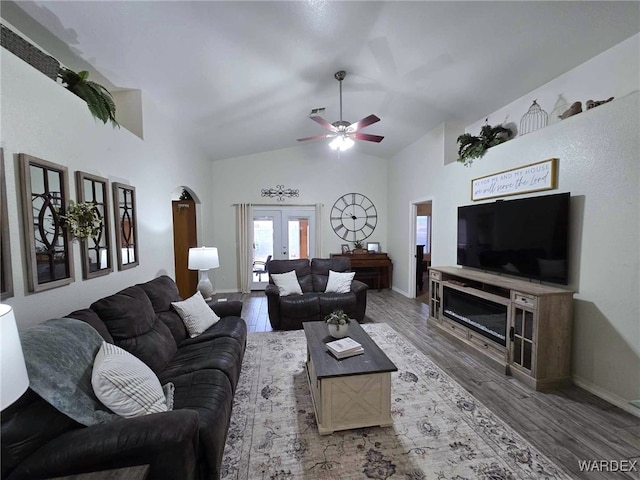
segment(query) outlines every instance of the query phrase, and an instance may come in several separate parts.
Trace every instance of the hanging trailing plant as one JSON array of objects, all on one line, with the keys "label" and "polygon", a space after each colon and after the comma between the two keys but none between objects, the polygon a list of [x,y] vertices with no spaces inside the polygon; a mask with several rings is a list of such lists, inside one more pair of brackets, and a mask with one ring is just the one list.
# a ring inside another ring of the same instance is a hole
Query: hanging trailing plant
[{"label": "hanging trailing plant", "polygon": [[459,145],[458,152],[459,157],[457,161],[462,163],[466,166],[470,166],[473,162],[473,159],[480,158],[484,155],[487,149],[504,142],[510,139],[512,135],[512,131],[508,128],[501,125],[493,127],[486,123],[481,129],[479,136],[473,136],[467,132],[456,139]]},{"label": "hanging trailing plant", "polygon": [[62,66],[59,71],[58,75],[65,87],[70,91],[85,101],[92,115],[106,124],[109,120],[115,128],[120,126],[115,118],[116,107],[110,92],[103,86],[95,82],[88,80],[89,73],[86,71],[81,71],[77,73]]},{"label": "hanging trailing plant", "polygon": [[102,219],[99,214],[93,203],[76,203],[71,200],[68,208],[66,214],[59,214],[64,226],[72,237],[79,239],[94,238],[98,236],[102,230]]}]

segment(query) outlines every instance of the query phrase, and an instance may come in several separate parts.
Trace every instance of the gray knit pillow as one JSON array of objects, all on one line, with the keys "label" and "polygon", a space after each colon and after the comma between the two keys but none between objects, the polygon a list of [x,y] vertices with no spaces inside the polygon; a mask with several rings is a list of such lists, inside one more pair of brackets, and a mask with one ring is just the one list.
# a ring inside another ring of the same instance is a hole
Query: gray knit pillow
[{"label": "gray knit pillow", "polygon": [[198,336],[221,319],[217,316],[206,302],[199,291],[194,295],[186,300],[179,302],[172,302],[172,305],[182,319],[191,338]]}]

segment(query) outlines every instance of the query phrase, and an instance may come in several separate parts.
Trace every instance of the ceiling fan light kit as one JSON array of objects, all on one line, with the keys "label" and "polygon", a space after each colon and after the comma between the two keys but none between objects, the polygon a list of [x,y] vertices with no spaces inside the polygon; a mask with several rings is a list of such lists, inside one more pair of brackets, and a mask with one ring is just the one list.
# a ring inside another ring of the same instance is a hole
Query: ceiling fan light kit
[{"label": "ceiling fan light kit", "polygon": [[355,142],[347,135],[341,135],[343,134],[337,136],[329,143],[329,147],[333,150],[345,151],[353,146]]},{"label": "ceiling fan light kit", "polygon": [[319,115],[325,108],[313,109],[310,117],[308,117],[332,133],[296,139],[302,141],[322,139],[334,139],[329,143],[329,147],[333,150],[344,151],[350,148],[355,144],[355,140],[361,140],[374,142],[378,143],[382,141],[383,136],[361,133],[358,131],[381,120],[377,116],[372,114],[353,124],[342,119],[342,82],[346,76],[346,72],[342,70],[335,73],[334,76],[339,82],[340,102],[340,120],[333,123],[329,123]]}]

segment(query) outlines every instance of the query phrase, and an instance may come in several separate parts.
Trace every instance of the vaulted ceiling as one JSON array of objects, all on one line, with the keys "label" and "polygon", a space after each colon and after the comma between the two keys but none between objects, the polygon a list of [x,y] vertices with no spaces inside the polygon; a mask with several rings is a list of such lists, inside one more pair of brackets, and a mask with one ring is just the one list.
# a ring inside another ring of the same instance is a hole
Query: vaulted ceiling
[{"label": "vaulted ceiling", "polygon": [[117,89],[141,89],[213,160],[300,145],[295,139],[325,133],[320,126],[307,118],[312,108],[325,107],[324,116],[330,123],[339,119],[338,82],[333,78],[336,70],[348,71],[343,85],[344,119],[353,122],[375,112],[382,120],[364,131],[386,137],[380,144],[360,142],[354,148],[387,159],[444,121],[472,123],[640,31],[640,2],[597,2],[481,2],[347,2],[310,0],[277,2],[172,1],[3,1],[1,15],[74,70],[90,68]]}]

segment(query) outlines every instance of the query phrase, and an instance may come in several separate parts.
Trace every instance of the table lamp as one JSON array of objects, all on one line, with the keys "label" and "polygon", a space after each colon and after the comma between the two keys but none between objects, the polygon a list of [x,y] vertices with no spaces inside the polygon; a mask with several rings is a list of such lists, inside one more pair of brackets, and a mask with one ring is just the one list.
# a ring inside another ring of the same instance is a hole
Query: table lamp
[{"label": "table lamp", "polygon": [[8,305],[0,303],[0,410],[4,410],[22,396],[29,386],[29,381],[21,345],[15,320],[12,308]]},{"label": "table lamp", "polygon": [[194,248],[189,248],[188,269],[199,271],[199,282],[197,286],[197,290],[200,291],[205,300],[209,300],[212,296],[214,292],[213,287],[208,276],[208,270],[219,267],[218,249],[215,247],[202,247]]}]

